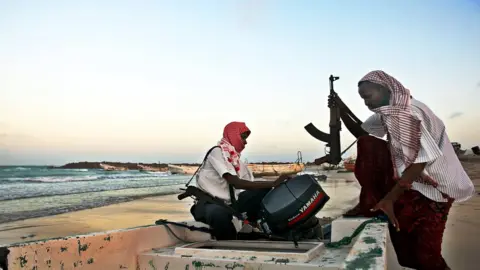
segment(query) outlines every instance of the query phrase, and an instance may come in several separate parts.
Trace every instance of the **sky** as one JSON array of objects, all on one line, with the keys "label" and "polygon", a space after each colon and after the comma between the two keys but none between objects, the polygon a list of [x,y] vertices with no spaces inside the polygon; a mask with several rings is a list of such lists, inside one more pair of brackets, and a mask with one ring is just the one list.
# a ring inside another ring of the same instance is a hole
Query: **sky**
[{"label": "sky", "polygon": [[[324,145],[307,134],[303,127],[310,122],[328,132],[329,112],[327,106],[328,78],[331,74],[341,77],[334,87],[342,99],[360,119],[366,119],[371,113],[363,104],[356,87],[358,80],[369,71],[380,69],[394,76],[410,89],[415,98],[427,104],[445,123],[451,141],[459,141],[464,149],[479,144],[480,125],[475,120],[479,114],[480,88],[480,0],[368,1],[247,0],[95,1],[40,1],[0,0],[0,165],[43,164],[54,165],[77,161],[200,162],[207,150],[221,138],[224,126],[231,121],[244,121],[252,132],[243,157],[250,161],[295,161],[300,150],[306,162],[324,154]],[[355,139],[343,128],[342,148]]]}]

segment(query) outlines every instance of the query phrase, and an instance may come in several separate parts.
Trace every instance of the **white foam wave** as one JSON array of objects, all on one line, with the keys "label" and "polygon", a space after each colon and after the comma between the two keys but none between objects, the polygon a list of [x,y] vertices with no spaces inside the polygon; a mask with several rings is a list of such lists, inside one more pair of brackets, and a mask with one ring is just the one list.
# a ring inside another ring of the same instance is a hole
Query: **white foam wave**
[{"label": "white foam wave", "polygon": [[31,170],[31,168],[20,167],[17,167],[13,168],[7,168],[2,171],[8,171],[6,172],[13,171],[22,171]]},{"label": "white foam wave", "polygon": [[164,172],[151,172],[147,171],[146,173],[155,175],[160,176],[170,176],[172,175],[170,171]]},{"label": "white foam wave", "polygon": [[39,182],[51,183],[56,182],[63,182],[82,181],[87,181],[96,180],[100,177],[96,176],[87,176],[77,177],[73,176],[59,177],[55,177],[49,176],[51,177],[45,176],[47,177],[40,177],[24,178],[20,178],[24,181]]},{"label": "white foam wave", "polygon": [[146,181],[147,180],[153,180],[161,178],[168,178],[172,174],[163,172],[151,172],[153,173],[139,174],[129,174],[107,175],[103,175],[95,174],[97,175],[69,176],[46,176],[24,177],[14,177],[6,178],[7,181],[11,181],[18,182],[18,181],[25,182],[41,182],[45,183],[66,182],[88,181],[103,180],[124,180],[124,179],[133,181],[138,180]]}]

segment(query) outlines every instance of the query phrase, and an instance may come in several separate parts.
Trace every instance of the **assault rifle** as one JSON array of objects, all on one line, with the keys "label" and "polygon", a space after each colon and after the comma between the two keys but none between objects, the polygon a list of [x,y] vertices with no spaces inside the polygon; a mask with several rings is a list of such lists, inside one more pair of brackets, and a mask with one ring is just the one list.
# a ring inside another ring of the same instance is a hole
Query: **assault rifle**
[{"label": "assault rifle", "polygon": [[369,134],[361,127],[362,122],[357,118],[343,102],[335,91],[334,88],[334,82],[340,79],[338,76],[330,75],[329,79],[330,91],[328,98],[328,106],[330,109],[330,120],[329,125],[330,129],[330,133],[322,132],[311,123],[310,123],[303,128],[313,137],[318,140],[327,143],[326,146],[330,148],[328,159],[328,163],[336,165],[340,163],[342,154],[346,152],[354,144],[352,144],[342,152],[341,151],[340,133],[343,120],[348,130],[357,138],[363,135]]}]

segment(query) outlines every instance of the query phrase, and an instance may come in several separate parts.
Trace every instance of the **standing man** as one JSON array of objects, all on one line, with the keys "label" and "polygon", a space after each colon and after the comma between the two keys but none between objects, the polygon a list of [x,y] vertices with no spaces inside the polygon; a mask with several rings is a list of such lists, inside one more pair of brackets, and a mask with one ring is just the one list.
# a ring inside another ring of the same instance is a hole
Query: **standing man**
[{"label": "standing man", "polygon": [[[375,136],[361,136],[358,141],[355,175],[361,186],[360,204],[345,214],[349,216],[375,216],[382,212],[387,215],[391,223],[390,234],[399,262],[402,266],[417,269],[439,270],[450,269],[441,255],[442,239],[449,211],[453,202],[463,202],[472,197],[475,191],[473,184],[463,168],[449,140],[444,123],[424,104],[412,97],[409,90],[393,77],[382,71],[372,71],[363,77],[358,84],[358,91],[365,104],[374,114],[362,124],[362,128],[368,133]],[[340,99],[336,100],[341,110],[346,107]],[[317,163],[325,162],[325,158],[316,159]],[[380,139],[386,135],[387,141]]]}]

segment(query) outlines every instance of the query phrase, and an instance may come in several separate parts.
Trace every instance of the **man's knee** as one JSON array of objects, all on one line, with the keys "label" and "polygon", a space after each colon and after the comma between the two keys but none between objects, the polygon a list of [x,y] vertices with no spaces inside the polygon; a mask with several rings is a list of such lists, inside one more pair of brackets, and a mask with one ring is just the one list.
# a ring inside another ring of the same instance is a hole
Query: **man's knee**
[{"label": "man's knee", "polygon": [[387,144],[385,140],[379,138],[371,135],[365,135],[358,137],[357,143],[363,144],[364,143],[371,143],[384,145]]},{"label": "man's knee", "polygon": [[249,192],[253,192],[253,196],[252,196],[255,201],[255,203],[260,204],[262,200],[266,195],[266,194],[272,190],[271,188],[263,188],[265,189],[260,189],[252,191]]},{"label": "man's knee", "polygon": [[362,136],[358,138],[357,145],[357,155],[362,156],[375,157],[378,155],[384,156],[385,155],[390,155],[387,142],[374,136],[366,135],[367,136]]},{"label": "man's knee", "polygon": [[233,217],[231,213],[230,213],[224,208],[218,205],[213,204],[209,204],[205,206],[205,217],[207,224],[211,225],[212,226],[214,224],[231,223],[231,221]]},{"label": "man's knee", "polygon": [[265,188],[263,189],[249,190],[241,192],[238,197],[239,197],[238,200],[244,202],[251,202],[260,203],[263,198],[267,193],[271,191],[271,188]]}]

